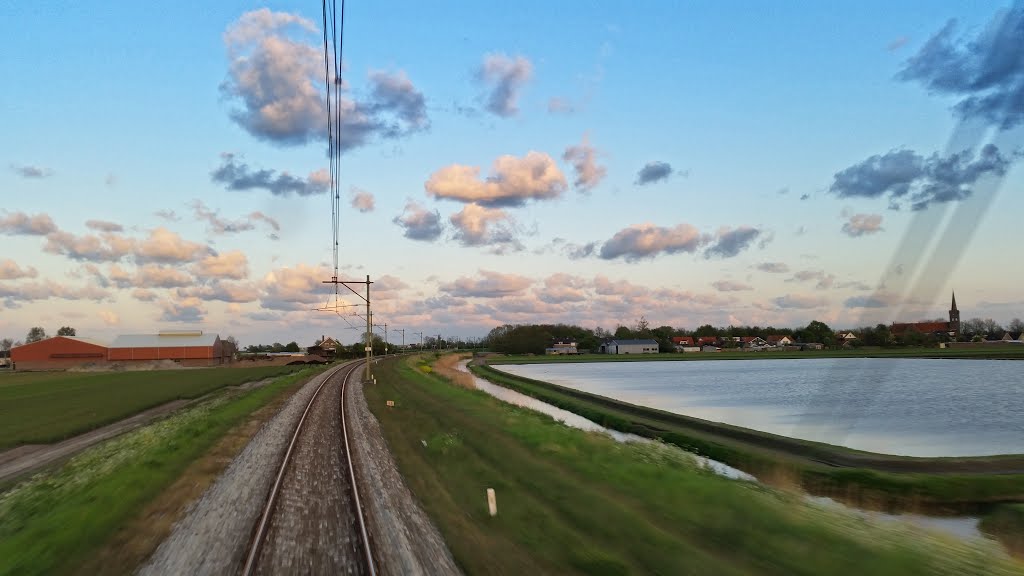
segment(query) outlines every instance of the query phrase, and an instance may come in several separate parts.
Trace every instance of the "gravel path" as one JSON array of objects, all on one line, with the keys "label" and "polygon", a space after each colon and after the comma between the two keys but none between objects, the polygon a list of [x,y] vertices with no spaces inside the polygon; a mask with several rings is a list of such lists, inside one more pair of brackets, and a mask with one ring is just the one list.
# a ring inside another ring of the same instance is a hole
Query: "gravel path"
[{"label": "gravel path", "polygon": [[98,443],[138,428],[191,403],[191,400],[175,400],[136,414],[114,423],[89,431],[54,444],[21,446],[0,453],[0,482],[12,480],[69,458],[85,449]]},{"label": "gravel path", "polygon": [[317,387],[330,371],[314,378],[293,395],[277,415],[259,430],[252,440],[235,459],[221,477],[190,508],[183,519],[176,524],[174,530],[140,570],[140,574],[187,574],[191,576],[231,574],[237,572],[244,560],[251,533],[258,519],[284,452],[304,409]]},{"label": "gravel path", "polygon": [[26,445],[0,452],[0,483],[15,479],[67,459],[96,444],[146,425],[181,408],[202,402],[217,394],[233,390],[247,391],[272,383],[277,378],[267,378],[262,380],[249,382],[236,386],[226,386],[208,393],[196,399],[183,399],[170,401],[110,424],[75,436],[54,444]]},{"label": "gravel path", "polygon": [[343,440],[340,409],[341,405],[342,377],[338,375],[322,389],[306,418],[285,474],[256,566],[258,574],[336,574],[361,575],[366,573]]},{"label": "gravel path", "polygon": [[346,396],[348,425],[354,460],[360,480],[359,488],[380,574],[389,575],[456,575],[460,573],[442,537],[406,486],[392,458],[377,421],[370,411],[363,393],[361,379],[355,375]]}]

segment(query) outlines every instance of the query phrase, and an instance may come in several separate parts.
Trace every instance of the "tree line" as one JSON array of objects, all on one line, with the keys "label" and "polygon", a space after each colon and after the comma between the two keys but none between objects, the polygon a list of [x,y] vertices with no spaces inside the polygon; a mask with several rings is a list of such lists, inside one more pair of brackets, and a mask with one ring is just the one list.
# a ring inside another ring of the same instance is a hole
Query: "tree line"
[{"label": "tree line", "polygon": [[[43,327],[37,326],[30,328],[23,342],[19,340],[16,341],[10,338],[4,338],[0,339],[0,350],[9,350],[13,347],[35,342],[43,340],[49,337]],[[56,336],[76,336],[76,332],[75,328],[67,326],[62,326],[56,331]]]},{"label": "tree line", "polygon": [[[542,324],[502,325],[491,330],[483,341],[488,348],[496,352],[511,354],[543,354],[553,341],[560,339],[576,341],[578,349],[596,352],[602,342],[609,339],[652,339],[658,342],[660,352],[672,352],[676,350],[671,338],[679,336],[710,337],[721,339],[725,347],[739,345],[729,339],[744,336],[759,337],[767,340],[768,336],[788,336],[795,342],[819,343],[828,348],[844,345],[838,339],[834,330],[825,323],[815,320],[801,328],[781,328],[770,326],[738,326],[716,327],[709,324],[702,325],[692,330],[667,326],[652,327],[642,315],[632,326],[618,325],[613,332],[597,327],[593,329],[567,324]],[[926,334],[910,330],[900,335],[893,334],[889,325],[878,324],[850,330],[858,337],[848,343],[853,347],[868,346],[882,347],[905,346],[936,346],[941,342],[947,342],[952,339],[946,334]],[[1017,335],[1024,331],[1024,322],[1015,317],[1005,328],[991,319],[974,318],[962,322],[958,341],[975,341],[1002,337],[1007,332]]]}]

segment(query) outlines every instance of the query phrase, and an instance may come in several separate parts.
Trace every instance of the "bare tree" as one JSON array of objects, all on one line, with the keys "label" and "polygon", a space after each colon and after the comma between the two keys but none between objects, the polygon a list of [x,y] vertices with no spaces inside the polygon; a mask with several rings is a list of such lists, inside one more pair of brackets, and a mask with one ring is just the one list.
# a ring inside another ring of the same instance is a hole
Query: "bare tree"
[{"label": "bare tree", "polygon": [[649,323],[642,314],[635,326],[635,331],[638,336],[647,335],[649,327]]},{"label": "bare tree", "polygon": [[1008,327],[1009,331],[1017,333],[1024,332],[1024,322],[1019,318],[1015,318],[1009,323]]},{"label": "bare tree", "polygon": [[26,343],[31,343],[39,341],[47,338],[47,335],[43,327],[36,326],[31,328],[28,333],[25,340]]},{"label": "bare tree", "polygon": [[4,338],[0,340],[0,350],[6,351],[11,349],[14,343],[14,341],[10,338]]},{"label": "bare tree", "polygon": [[1002,327],[996,322],[993,319],[989,318],[983,321],[986,334],[995,335],[1001,336],[1004,331]]}]

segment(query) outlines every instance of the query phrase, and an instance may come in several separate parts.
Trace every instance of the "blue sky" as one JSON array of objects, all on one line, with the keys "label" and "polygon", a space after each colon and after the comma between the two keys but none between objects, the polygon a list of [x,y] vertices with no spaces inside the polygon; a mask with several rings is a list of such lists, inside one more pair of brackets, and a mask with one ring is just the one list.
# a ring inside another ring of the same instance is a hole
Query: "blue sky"
[{"label": "blue sky", "polygon": [[[348,111],[339,183],[342,193],[341,275],[374,278],[375,319],[412,332],[478,337],[502,323],[570,322],[613,329],[644,316],[653,324],[692,328],[704,323],[797,326],[818,318],[838,327],[943,316],[954,288],[964,317],[1024,317],[1019,290],[1024,274],[1010,255],[1019,233],[1024,68],[1020,6],[979,6],[953,2],[767,3],[556,3],[347,3],[343,76]],[[71,325],[95,337],[189,326],[236,336],[244,343],[314,339],[327,333],[354,342],[359,320],[310,310],[330,299],[320,281],[332,273],[330,199],[323,186],[326,152],[320,4],[217,2],[201,11],[187,5],[39,2],[1,9],[0,68],[7,79],[0,102],[0,335],[21,339],[31,326]]]}]

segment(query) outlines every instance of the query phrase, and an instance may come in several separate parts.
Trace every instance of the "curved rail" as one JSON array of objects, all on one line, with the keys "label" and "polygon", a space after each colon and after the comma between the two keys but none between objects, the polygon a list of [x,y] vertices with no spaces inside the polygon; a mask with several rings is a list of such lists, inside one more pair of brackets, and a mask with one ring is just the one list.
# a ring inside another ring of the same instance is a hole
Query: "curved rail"
[{"label": "curved rail", "polygon": [[342,400],[341,413],[343,432],[345,440],[346,459],[348,460],[349,476],[355,498],[356,512],[363,541],[367,565],[372,576],[376,574],[368,539],[363,512],[359,500],[355,478],[355,474],[350,455],[344,413],[344,396],[347,383],[350,376],[360,364],[358,360],[337,367],[325,377],[310,399],[296,427],[283,459],[274,483],[267,498],[258,526],[252,540],[246,560],[241,573],[245,576],[254,575],[258,557],[267,534],[267,530],[292,453],[300,435],[307,416],[324,386],[341,372],[345,371],[342,383]]}]

